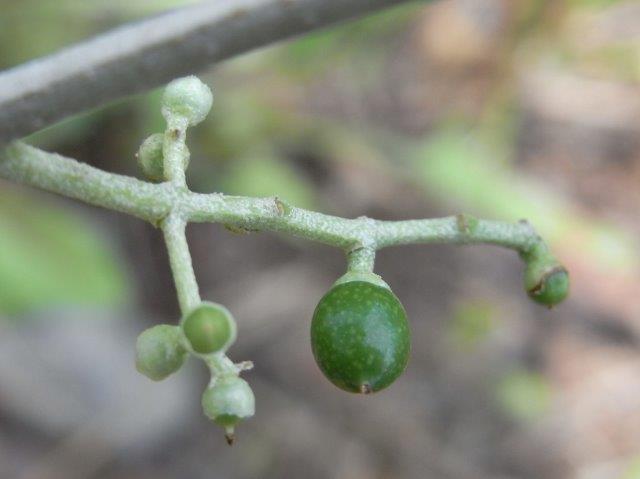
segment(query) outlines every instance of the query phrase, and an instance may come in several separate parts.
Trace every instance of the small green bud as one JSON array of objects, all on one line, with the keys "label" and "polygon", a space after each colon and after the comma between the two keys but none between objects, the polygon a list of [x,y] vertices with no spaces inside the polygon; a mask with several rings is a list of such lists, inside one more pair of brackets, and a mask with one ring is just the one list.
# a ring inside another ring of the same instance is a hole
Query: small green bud
[{"label": "small green bud", "polygon": [[211,108],[213,100],[213,96],[210,88],[195,76],[189,76],[174,80],[166,86],[162,100],[162,114],[168,122],[175,117],[182,117],[187,119],[190,126],[193,126],[201,122],[205,119]]},{"label": "small green bud", "polygon": [[187,356],[187,351],[182,344],[183,335],[179,327],[170,325],[157,325],[146,330],[138,336],[136,347],[136,367],[138,371],[151,379],[155,381],[159,381],[178,371],[185,361]]},{"label": "small green bud", "polygon": [[527,265],[525,272],[525,286],[530,297],[535,301],[539,303],[550,307],[560,303],[566,298],[569,292],[569,276],[567,270],[563,267],[559,265],[551,267],[542,268],[534,262]]},{"label": "small green bud", "polygon": [[524,286],[529,296],[535,301],[541,304],[551,307],[563,301],[567,296],[569,292],[569,277],[568,272],[550,253],[545,245],[541,244],[533,248],[532,251],[523,256],[526,262],[524,277]]},{"label": "small green bud", "polygon": [[235,340],[237,332],[236,324],[234,319],[230,312],[223,306],[215,303],[204,302],[189,313],[182,322],[182,327],[186,337],[194,351],[201,354],[209,354],[228,349]]},{"label": "small green bud", "polygon": [[163,153],[163,141],[164,135],[157,133],[150,136],[144,140],[139,149],[136,156],[139,164],[145,176],[150,180],[159,182],[164,180]]},{"label": "small green bud", "polygon": [[255,398],[252,389],[246,381],[235,375],[218,377],[205,391],[202,397],[202,405],[204,414],[217,424],[225,428],[226,437],[229,444],[233,443],[235,426],[242,420],[252,417],[255,412]]}]

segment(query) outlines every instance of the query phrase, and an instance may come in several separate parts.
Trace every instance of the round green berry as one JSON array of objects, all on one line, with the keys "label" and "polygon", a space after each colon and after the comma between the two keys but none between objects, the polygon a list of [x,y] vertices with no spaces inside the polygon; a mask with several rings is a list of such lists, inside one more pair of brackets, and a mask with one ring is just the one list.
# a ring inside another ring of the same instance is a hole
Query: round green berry
[{"label": "round green berry", "polygon": [[205,119],[211,108],[213,100],[212,90],[195,76],[189,76],[177,79],[169,83],[165,89],[162,100],[162,113],[167,121],[177,117],[181,117],[187,119],[189,125],[193,126],[201,122]]},{"label": "round green berry", "polygon": [[401,303],[389,288],[367,281],[354,280],[334,285],[326,295],[321,299],[314,312],[311,328],[311,343],[314,356],[319,367],[324,374],[334,385],[349,392],[360,393],[376,392],[390,385],[404,370],[408,361],[410,350],[410,333],[405,311]]},{"label": "round green berry", "polygon": [[183,336],[179,326],[163,325],[158,325],[144,331],[139,335],[136,345],[136,367],[138,371],[153,380],[159,381],[167,377],[181,368],[185,361],[187,356],[187,351],[182,344]]},{"label": "round green berry", "polygon": [[525,269],[525,285],[528,295],[535,301],[541,304],[551,307],[560,303],[568,296],[569,290],[569,276],[567,271],[564,267],[557,265],[549,267],[542,267],[535,262],[530,262]]},{"label": "round green berry", "polygon": [[242,420],[246,419],[253,416],[255,412],[255,398],[252,389],[246,381],[234,375],[218,377],[212,383],[205,391],[202,397],[202,405],[204,414],[217,424],[225,428],[226,436],[229,443],[233,443],[233,435],[235,426]]},{"label": "round green berry", "polygon": [[185,336],[194,351],[201,354],[208,354],[227,349],[236,340],[236,324],[231,314],[224,306],[214,303],[202,303],[202,304],[193,310],[186,316],[182,322],[182,326]]},{"label": "round green berry", "polygon": [[150,136],[144,140],[139,149],[136,156],[139,164],[143,172],[148,179],[159,182],[164,180],[163,151],[163,141],[164,135],[157,133]]}]

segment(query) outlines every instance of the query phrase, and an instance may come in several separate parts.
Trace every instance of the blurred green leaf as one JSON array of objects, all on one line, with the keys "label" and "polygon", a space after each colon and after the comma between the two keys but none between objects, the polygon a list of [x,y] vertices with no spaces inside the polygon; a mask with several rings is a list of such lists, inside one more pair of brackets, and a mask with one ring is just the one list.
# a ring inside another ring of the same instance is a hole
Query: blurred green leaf
[{"label": "blurred green leaf", "polygon": [[377,59],[387,51],[389,46],[388,38],[405,27],[423,5],[409,3],[341,25],[331,28],[308,34],[288,43],[284,47],[277,50],[277,56],[278,66],[285,72],[295,77],[306,77],[317,73],[328,66],[343,61],[351,64],[357,56],[359,64],[364,57],[368,57],[373,61],[370,65],[375,66]]},{"label": "blurred green leaf", "polygon": [[43,55],[49,54],[60,48],[81,40],[129,20],[152,14],[164,10],[195,2],[198,0],[146,0],[142,2],[132,2],[128,0],[19,0],[0,0],[2,11],[0,18],[0,68],[13,66]]},{"label": "blurred green leaf", "polygon": [[124,302],[127,297],[127,284],[126,277],[117,260],[96,232],[79,217],[66,210],[33,198],[4,184],[0,190],[0,310],[9,314],[70,304],[114,305]]},{"label": "blurred green leaf", "polygon": [[516,371],[505,376],[498,385],[496,392],[498,401],[506,411],[515,418],[524,421],[529,421],[537,419],[541,416],[548,410],[550,399],[550,392],[549,387],[544,377],[538,374],[525,371]]},{"label": "blurred green leaf", "polygon": [[494,327],[494,318],[495,312],[491,305],[485,302],[479,301],[465,302],[456,306],[451,323],[451,332],[454,340],[460,347],[472,347],[487,337]]},{"label": "blurred green leaf", "polygon": [[298,174],[287,162],[268,154],[256,155],[234,162],[230,170],[223,180],[223,188],[225,193],[258,197],[271,196],[277,196],[296,206],[306,208],[313,208],[315,202],[313,186]]},{"label": "blurred green leaf", "polygon": [[605,8],[615,4],[620,3],[628,0],[569,0],[569,7],[582,7],[598,9]]},{"label": "blurred green leaf", "polygon": [[640,479],[640,456],[633,459],[628,467],[621,477],[620,479]]},{"label": "blurred green leaf", "polygon": [[516,172],[505,163],[480,136],[456,127],[445,127],[435,133],[423,144],[417,147],[411,159],[411,179],[423,188],[426,193],[446,201],[458,211],[512,221],[527,218],[543,236],[552,242],[575,238],[580,238],[580,247],[585,249],[594,262],[622,271],[633,271],[639,266],[640,260],[633,237],[621,230],[585,217],[571,207],[570,203],[557,192]]}]

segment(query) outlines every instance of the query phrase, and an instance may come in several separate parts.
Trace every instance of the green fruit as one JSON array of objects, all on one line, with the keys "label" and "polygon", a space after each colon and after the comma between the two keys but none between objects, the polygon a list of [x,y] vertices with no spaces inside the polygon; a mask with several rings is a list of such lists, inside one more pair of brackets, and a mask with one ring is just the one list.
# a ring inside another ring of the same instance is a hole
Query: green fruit
[{"label": "green fruit", "polygon": [[189,76],[174,80],[167,85],[164,91],[162,102],[162,115],[169,121],[176,117],[181,117],[186,119],[191,127],[203,121],[206,117],[211,108],[213,100],[212,90],[195,76]]},{"label": "green fruit", "polygon": [[139,335],[136,345],[136,367],[139,372],[156,381],[162,380],[180,369],[187,357],[187,351],[182,344],[183,334],[178,326],[164,325],[158,325],[144,331]]},{"label": "green fruit", "polygon": [[314,312],[311,328],[311,341],[313,353],[317,363],[324,374],[334,385],[349,392],[360,393],[376,392],[390,385],[404,370],[408,361],[410,350],[410,333],[405,311],[401,303],[390,289],[368,281],[354,280],[334,285],[326,295],[321,299]]},{"label": "green fruit", "polygon": [[221,305],[213,303],[203,303],[188,314],[184,319],[182,323],[182,327],[186,338],[194,351],[201,354],[208,354],[220,351],[226,349],[235,341],[236,335],[236,325],[232,316],[228,310]]},{"label": "green fruit", "polygon": [[524,274],[524,286],[529,296],[535,301],[541,304],[551,307],[559,303],[565,299],[569,292],[569,276],[567,271],[551,254],[545,244],[540,243],[522,257],[526,260],[526,266]]},{"label": "green fruit", "polygon": [[203,410],[206,416],[225,429],[227,441],[231,444],[233,441],[234,428],[240,421],[253,416],[255,412],[255,398],[253,392],[247,382],[235,375],[218,377],[205,391],[202,397],[202,404]]},{"label": "green fruit", "polygon": [[535,301],[541,304],[551,307],[560,303],[568,296],[569,290],[569,276],[567,270],[561,266],[555,266],[547,269],[541,273],[535,263],[527,265],[525,273],[527,292],[530,297]]}]

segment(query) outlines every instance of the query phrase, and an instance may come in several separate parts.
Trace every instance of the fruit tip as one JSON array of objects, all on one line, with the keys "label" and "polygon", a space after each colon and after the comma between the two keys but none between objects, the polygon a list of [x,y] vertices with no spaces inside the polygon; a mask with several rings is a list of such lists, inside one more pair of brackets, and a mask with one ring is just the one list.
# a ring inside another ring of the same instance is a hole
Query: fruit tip
[{"label": "fruit tip", "polygon": [[231,446],[234,444],[235,440],[234,427],[230,427],[225,429],[225,438],[228,445]]},{"label": "fruit tip", "polygon": [[367,395],[368,394],[372,393],[372,389],[370,385],[367,383],[363,383],[360,387],[360,393]]}]

